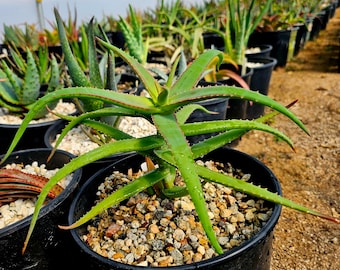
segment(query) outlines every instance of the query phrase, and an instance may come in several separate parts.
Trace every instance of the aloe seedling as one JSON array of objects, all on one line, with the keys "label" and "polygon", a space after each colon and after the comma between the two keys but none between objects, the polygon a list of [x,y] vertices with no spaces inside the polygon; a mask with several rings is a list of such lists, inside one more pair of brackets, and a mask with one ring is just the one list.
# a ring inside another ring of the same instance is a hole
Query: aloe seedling
[{"label": "aloe seedling", "polygon": [[[41,62],[36,62],[31,51],[27,48],[26,52],[27,52],[26,60],[19,54],[12,50],[11,51],[11,55],[13,58],[12,67],[4,60],[1,61],[0,76],[1,81],[0,84],[0,106],[8,109],[10,113],[16,114],[22,116],[29,111],[33,103],[37,100],[40,95],[45,93],[41,92],[41,86],[45,83],[41,83],[41,80],[46,80],[42,82],[47,82],[47,93],[54,91],[60,87],[60,75],[58,63],[54,56],[51,57],[49,71],[46,76],[46,73],[48,62],[44,62],[45,67],[40,66]],[[34,118],[40,118],[46,115],[49,112],[43,108]],[[56,102],[48,105],[52,109],[56,104]],[[42,73],[43,69],[46,71]]]},{"label": "aloe seedling", "polygon": [[[36,223],[39,212],[50,189],[63,178],[75,170],[90,163],[116,153],[135,151],[151,159],[153,163],[158,165],[148,173],[136,179],[113,193],[94,207],[86,214],[73,224],[60,228],[69,229],[82,225],[106,209],[142,191],[153,187],[157,185],[164,196],[176,196],[188,193],[193,202],[200,221],[212,246],[220,254],[224,252],[218,242],[209,217],[203,194],[201,178],[228,186],[245,193],[304,212],[340,223],[338,219],[325,215],[297,204],[265,189],[243,181],[212,171],[197,164],[195,160],[224,145],[230,141],[250,130],[258,129],[273,134],[292,146],[291,140],[278,130],[267,125],[258,120],[223,120],[203,122],[185,123],[199,101],[215,98],[236,98],[250,100],[268,106],[291,119],[297,126],[307,133],[306,127],[289,109],[268,97],[259,93],[232,86],[221,85],[197,88],[197,84],[211,62],[217,58],[219,64],[223,59],[223,53],[216,50],[208,50],[198,57],[178,78],[173,75],[176,69],[176,61],[165,84],[160,84],[137,60],[118,48],[104,41],[98,40],[101,44],[122,58],[132,69],[140,79],[148,93],[148,97],[131,95],[89,86],[66,88],[47,95],[38,100],[27,115],[17,132],[8,151],[4,157],[4,161],[13,150],[31,120],[38,111],[52,101],[62,98],[85,98],[89,100],[102,101],[115,106],[100,109],[68,118],[73,123],[80,122],[111,136],[116,140],[107,143],[72,160],[57,172],[44,187],[38,198],[35,210],[23,250],[25,250]],[[111,126],[96,120],[98,116],[108,115],[120,116],[122,115],[143,117],[151,122],[157,128],[158,134],[140,138],[135,138]],[[220,131],[219,134],[196,144],[189,145],[186,137]],[[185,184],[183,187],[176,186],[174,179],[177,170],[180,173]]]}]

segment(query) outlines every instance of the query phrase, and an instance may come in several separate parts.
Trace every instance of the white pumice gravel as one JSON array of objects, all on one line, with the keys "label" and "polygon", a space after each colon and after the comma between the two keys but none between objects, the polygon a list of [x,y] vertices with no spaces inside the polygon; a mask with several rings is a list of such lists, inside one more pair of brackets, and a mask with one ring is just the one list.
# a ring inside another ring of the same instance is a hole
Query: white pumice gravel
[{"label": "white pumice gravel", "polygon": [[[7,109],[5,108],[0,107],[0,124],[21,124],[23,119],[15,115],[9,114]],[[75,112],[76,110],[74,103],[68,102],[59,101],[57,105],[53,110],[55,112],[63,114],[71,114]],[[33,120],[30,122],[31,124],[35,123],[39,123],[52,121],[60,118],[51,113],[49,113],[44,117],[39,119]]]},{"label": "white pumice gravel", "polygon": [[261,52],[261,48],[259,47],[250,47],[252,48],[247,48],[245,52],[247,54],[252,54]]},{"label": "white pumice gravel", "polygon": [[[143,193],[130,198],[127,203],[112,207],[100,214],[88,227],[88,231],[82,238],[93,250],[103,256],[122,263],[143,266],[170,266],[187,264],[207,259],[217,255],[211,246],[205,234],[199,221],[191,199],[187,196],[172,200],[160,198]],[[238,245],[251,237],[262,228],[271,215],[272,209],[267,207],[263,200],[255,199],[226,187],[213,183],[202,183],[209,215],[213,224],[213,228],[220,244],[224,250],[228,250]],[[98,187],[97,197],[99,201],[108,196],[113,190],[122,186],[141,173],[125,175],[116,171]],[[236,177],[248,180],[250,176],[218,163],[218,169]],[[205,162],[205,166],[216,167],[215,162]]]},{"label": "white pumice gravel", "polygon": [[[7,226],[16,222],[32,214],[34,210],[35,203],[36,199],[18,199],[11,203],[0,206],[0,230]],[[34,162],[31,164],[26,165],[13,163],[12,164],[8,164],[4,166],[7,169],[18,169],[26,173],[43,176],[49,178],[53,176],[59,169],[50,170],[46,169],[46,164],[38,164],[38,162]],[[63,179],[59,183],[64,189],[72,179],[72,174]]]},{"label": "white pumice gravel", "polygon": [[260,67],[264,65],[264,63],[256,62],[247,62],[247,67],[252,68]]},{"label": "white pumice gravel", "polygon": [[[83,154],[98,147],[98,144],[94,142],[83,132],[82,128],[87,128],[78,126],[71,129],[68,133],[63,139],[58,148],[66,151],[78,156]],[[143,118],[139,117],[122,117],[121,121],[119,125],[119,129],[127,133],[132,136],[137,138],[144,137],[150,135],[156,134],[156,129],[150,122]],[[55,145],[55,141],[50,143],[53,147]],[[57,139],[59,136],[57,134]]]}]

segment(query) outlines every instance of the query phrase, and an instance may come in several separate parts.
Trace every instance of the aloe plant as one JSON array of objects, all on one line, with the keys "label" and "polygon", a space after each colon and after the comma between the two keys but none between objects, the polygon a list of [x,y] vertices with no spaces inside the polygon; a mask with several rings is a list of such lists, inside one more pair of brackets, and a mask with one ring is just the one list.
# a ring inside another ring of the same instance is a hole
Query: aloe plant
[{"label": "aloe plant", "polygon": [[13,25],[4,25],[4,44],[6,44],[10,47],[14,47],[19,48],[24,51],[28,48],[32,51],[38,49],[41,44],[40,45],[39,34],[40,34],[38,30],[34,24],[30,24],[32,25],[26,23],[24,29],[20,28],[19,26]]},{"label": "aloe plant", "polygon": [[[185,123],[189,116],[199,106],[195,102],[215,98],[226,98],[230,97],[250,100],[266,105],[289,118],[308,135],[308,131],[301,121],[287,108],[268,97],[255,92],[232,86],[209,86],[209,88],[196,86],[209,64],[217,58],[221,64],[223,57],[223,53],[216,50],[209,50],[200,55],[179,77],[174,76],[179,59],[175,62],[165,84],[161,84],[149,73],[147,69],[134,58],[118,48],[104,41],[98,40],[101,44],[122,58],[132,69],[140,79],[150,97],[131,95],[89,86],[75,87],[66,88],[47,95],[38,100],[26,116],[16,134],[3,160],[12,152],[29,123],[38,111],[52,101],[62,98],[84,98],[95,101],[104,101],[115,106],[87,112],[78,116],[64,116],[72,125],[82,123],[98,130],[113,137],[115,141],[107,143],[81,156],[75,158],[58,171],[50,180],[43,189],[38,198],[32,220],[23,249],[25,250],[36,223],[39,212],[48,193],[61,179],[75,170],[92,162],[116,153],[136,151],[149,158],[158,166],[147,174],[136,179],[118,190],[95,206],[86,214],[72,225],[59,227],[66,229],[71,229],[83,224],[104,210],[144,190],[157,186],[162,195],[172,197],[185,194],[189,194],[193,202],[202,225],[212,245],[220,255],[223,251],[212,228],[204,198],[200,179],[202,178],[231,187],[239,191],[304,212],[340,223],[339,220],[297,204],[265,189],[243,181],[215,172],[196,164],[195,160],[222,146],[250,130],[256,129],[273,134],[286,142],[293,147],[290,139],[279,131],[263,123],[268,116],[253,121],[245,120],[224,120],[204,122]],[[158,130],[158,134],[140,138],[135,138],[113,127],[95,119],[109,115],[139,116],[149,120]],[[188,144],[187,137],[212,132],[221,132],[215,136],[193,145]],[[182,176],[186,186],[180,187],[176,186],[174,180],[177,170]]]},{"label": "aloe plant", "polygon": [[120,17],[119,21],[117,23],[119,28],[122,32],[124,36],[126,45],[130,55],[134,56],[138,61],[144,65],[147,63],[148,57],[148,52],[152,50],[162,50],[160,49],[166,46],[170,46],[169,42],[160,36],[152,36],[152,37],[143,35],[143,26],[142,17],[141,19],[130,4],[129,6],[129,13],[127,18]]},{"label": "aloe plant", "polygon": [[203,35],[205,28],[214,17],[208,18],[207,11],[203,8],[198,11],[192,7],[188,8],[184,6],[182,1],[178,0],[171,3],[164,3],[164,0],[161,0],[153,15],[148,14],[144,27],[146,34],[148,35],[155,36],[154,35],[163,37],[168,43],[163,50],[166,51],[171,46],[173,47],[171,51],[173,55],[172,58],[175,58],[183,50],[189,60],[194,59],[204,51]]},{"label": "aloe plant", "polygon": [[[86,47],[82,50],[87,52],[85,57],[88,59],[88,75],[83,66],[77,57],[77,54],[71,49],[71,43],[68,38],[65,25],[58,11],[55,8],[55,17],[56,17],[58,33],[63,52],[65,61],[67,65],[72,82],[72,86],[90,86],[115,90],[117,89],[115,78],[114,63],[114,58],[112,53],[107,53],[107,55],[102,58],[102,63],[99,63],[97,55],[97,50],[95,42],[94,27],[93,18],[90,22],[87,28],[87,33],[85,33],[85,29],[83,27],[82,34],[83,38],[86,39]],[[89,101],[82,99],[83,105],[81,110],[90,111],[104,107],[104,101]]]},{"label": "aloe plant", "polygon": [[245,52],[247,48],[249,38],[260,22],[261,20],[267,13],[272,4],[272,0],[267,1],[257,0],[246,1],[242,0],[224,0],[219,2],[219,4],[223,14],[220,19],[221,26],[220,28],[212,27],[207,27],[207,30],[218,34],[225,40],[225,52],[233,58],[239,65],[246,66]]},{"label": "aloe plant", "polygon": [[[11,49],[10,50],[13,60],[1,61],[0,72],[0,106],[6,108],[10,113],[22,116],[28,112],[33,104],[38,98],[41,93],[41,86],[47,84],[47,93],[52,92],[61,87],[60,80],[60,74],[59,65],[55,57],[53,55],[49,60],[47,53],[44,56],[42,52],[38,53],[41,58],[35,59],[31,50],[27,48],[26,51],[27,55],[26,60],[18,53]],[[34,118],[40,118],[44,116],[49,112],[46,109],[42,109]],[[56,102],[48,105],[52,109],[56,104]]]}]

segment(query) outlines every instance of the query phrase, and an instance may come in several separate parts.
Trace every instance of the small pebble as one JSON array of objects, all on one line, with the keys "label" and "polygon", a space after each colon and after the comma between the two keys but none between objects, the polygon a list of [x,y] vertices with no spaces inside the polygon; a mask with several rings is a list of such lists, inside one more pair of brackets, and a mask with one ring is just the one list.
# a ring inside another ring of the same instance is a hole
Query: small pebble
[{"label": "small pebble", "polygon": [[[92,249],[102,254],[114,254],[109,257],[120,262],[134,265],[149,266],[162,266],[166,267],[196,262],[213,257],[217,255],[211,246],[199,221],[192,202],[188,196],[177,198],[172,201],[168,199],[163,200],[154,196],[150,197],[143,192],[129,199],[127,204],[112,207],[107,213],[116,217],[114,222],[119,226],[119,233],[113,233],[111,239],[112,243],[105,245],[101,243],[101,232],[106,230],[112,223],[104,221],[113,219],[106,214],[100,214],[102,222],[95,222],[103,228],[90,225],[88,234],[82,237],[88,243]],[[208,214],[211,219],[218,241],[224,250],[231,249],[249,238],[261,228],[261,221],[267,221],[271,213],[267,208],[262,209],[263,201],[250,198],[239,192],[211,183],[204,183],[204,187],[209,191],[204,193],[207,207]],[[118,172],[114,172],[104,184],[99,187],[98,201],[106,197],[116,188],[132,180],[135,174],[131,172],[126,176]],[[249,179],[249,174],[240,174],[223,165],[225,172],[240,178]],[[213,162],[204,162],[206,166],[218,171]],[[248,224],[250,220],[258,220],[256,224]],[[141,171],[135,175],[140,175]],[[91,243],[87,239],[92,239]],[[134,214],[133,218],[130,213]]]}]

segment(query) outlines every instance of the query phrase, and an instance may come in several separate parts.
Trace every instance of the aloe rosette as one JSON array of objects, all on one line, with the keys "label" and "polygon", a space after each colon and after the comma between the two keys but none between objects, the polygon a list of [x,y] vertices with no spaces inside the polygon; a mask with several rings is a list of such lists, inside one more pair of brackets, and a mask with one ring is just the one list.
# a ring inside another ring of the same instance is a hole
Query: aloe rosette
[{"label": "aloe rosette", "polygon": [[[10,113],[22,116],[28,112],[34,102],[38,99],[41,94],[41,81],[39,67],[37,64],[31,51],[27,49],[26,61],[20,56],[13,51],[11,51],[16,69],[10,67],[5,60],[1,60],[0,77],[0,106],[6,108]],[[60,87],[60,74],[57,60],[52,56],[50,63],[50,68],[47,88],[46,92],[50,92],[54,91]],[[44,107],[40,112],[35,115],[35,118],[40,118],[46,115],[48,112]],[[49,104],[50,109],[57,104]]]},{"label": "aloe rosette", "polygon": [[[268,97],[255,92],[232,86],[218,86],[200,87],[196,86],[211,62],[217,58],[221,63],[224,54],[216,50],[208,50],[201,55],[177,78],[175,74],[177,60],[173,67],[166,83],[161,85],[137,60],[118,48],[102,40],[98,40],[102,45],[119,56],[132,68],[143,84],[150,97],[131,95],[93,87],[70,87],[48,94],[36,102],[24,119],[4,159],[12,152],[29,123],[37,112],[50,102],[62,98],[78,98],[103,102],[115,105],[85,113],[79,116],[65,116],[71,125],[82,123],[112,137],[115,141],[107,143],[81,156],[75,158],[58,171],[50,180],[39,195],[32,221],[24,246],[24,250],[33,231],[39,212],[48,193],[61,179],[75,170],[85,165],[115,153],[136,151],[149,158],[159,166],[151,171],[119,189],[94,207],[75,223],[68,226],[59,226],[64,229],[70,229],[81,225],[88,221],[104,210],[150,187],[157,186],[165,196],[174,197],[189,194],[193,202],[202,225],[212,245],[220,255],[223,251],[212,228],[204,198],[201,183],[202,178],[222,184],[251,195],[301,211],[337,222],[338,220],[297,204],[265,189],[243,181],[215,172],[196,164],[196,159],[222,146],[248,131],[255,129],[270,133],[285,141],[292,147],[292,141],[281,132],[263,123],[270,115],[253,121],[245,120],[224,120],[204,122],[186,123],[187,118],[197,107],[196,102],[213,98],[240,98],[263,104],[288,117],[300,128],[308,134],[307,130],[303,124],[289,109]],[[99,116],[109,115],[119,116],[123,115],[143,117],[155,125],[158,131],[157,135],[152,135],[141,138],[135,138],[105,123],[95,120]],[[212,132],[221,132],[215,136],[193,145],[189,145],[185,137]],[[177,169],[182,176],[185,184],[184,188],[175,186],[174,179]]]}]

